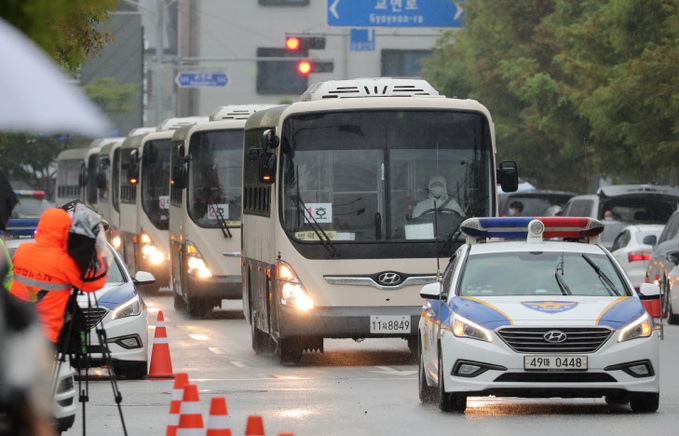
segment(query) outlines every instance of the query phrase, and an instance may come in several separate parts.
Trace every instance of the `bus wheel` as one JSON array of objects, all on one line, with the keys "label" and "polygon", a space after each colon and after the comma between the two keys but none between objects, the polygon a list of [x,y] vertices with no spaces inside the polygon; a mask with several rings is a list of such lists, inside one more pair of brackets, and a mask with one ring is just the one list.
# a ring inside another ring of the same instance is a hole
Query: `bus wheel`
[{"label": "bus wheel", "polygon": [[297,364],[301,360],[302,354],[302,348],[300,342],[295,338],[280,338],[277,345],[276,352],[276,356],[280,361],[281,364]]},{"label": "bus wheel", "polygon": [[213,307],[211,301],[205,298],[195,297],[189,297],[187,303],[189,315],[193,318],[197,319],[201,319],[207,317],[211,312]]}]

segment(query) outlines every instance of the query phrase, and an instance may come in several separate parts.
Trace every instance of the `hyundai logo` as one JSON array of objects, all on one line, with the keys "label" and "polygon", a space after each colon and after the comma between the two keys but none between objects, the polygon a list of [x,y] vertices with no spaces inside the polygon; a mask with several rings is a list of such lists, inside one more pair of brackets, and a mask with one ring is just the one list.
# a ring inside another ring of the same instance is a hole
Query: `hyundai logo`
[{"label": "hyundai logo", "polygon": [[567,339],[567,335],[563,332],[558,330],[550,330],[543,335],[543,337],[546,342],[555,343],[559,343],[563,342]]},{"label": "hyundai logo", "polygon": [[402,280],[401,276],[394,272],[384,272],[378,276],[378,280],[379,284],[386,286],[394,286],[399,284]]}]

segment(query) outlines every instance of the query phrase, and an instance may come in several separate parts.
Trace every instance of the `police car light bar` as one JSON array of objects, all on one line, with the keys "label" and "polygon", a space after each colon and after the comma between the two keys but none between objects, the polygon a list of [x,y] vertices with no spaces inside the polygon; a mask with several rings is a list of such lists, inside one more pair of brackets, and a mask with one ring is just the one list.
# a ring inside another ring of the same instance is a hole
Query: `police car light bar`
[{"label": "police car light bar", "polygon": [[[544,229],[535,226],[531,227],[531,233],[542,238],[595,238],[604,231],[604,224],[600,221],[592,218],[580,217],[504,217],[500,218],[471,218],[464,221],[460,226],[461,232],[467,236],[468,242],[474,243],[476,239],[499,238],[529,238],[529,224],[536,219],[543,224]],[[595,243],[597,238],[589,241]]]}]

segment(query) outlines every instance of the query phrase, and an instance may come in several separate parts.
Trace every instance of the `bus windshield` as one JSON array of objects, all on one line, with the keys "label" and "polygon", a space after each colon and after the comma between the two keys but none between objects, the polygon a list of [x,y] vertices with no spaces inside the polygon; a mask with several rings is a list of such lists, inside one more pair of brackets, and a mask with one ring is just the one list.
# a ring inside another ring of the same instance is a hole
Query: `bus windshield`
[{"label": "bus windshield", "polygon": [[189,146],[190,159],[188,182],[188,213],[196,224],[202,227],[211,228],[220,227],[220,221],[230,227],[240,227],[241,213],[242,160],[243,146],[243,129],[230,129],[229,130],[199,131],[192,134]]},{"label": "bus windshield", "polygon": [[58,162],[57,181],[58,191],[56,196],[66,198],[78,198],[80,193],[79,190],[84,169],[84,164],[82,159],[70,159],[68,160],[62,160]]},{"label": "bus windshield", "polygon": [[162,139],[147,142],[144,147],[142,158],[142,176],[141,180],[142,204],[143,209],[146,214],[155,227],[161,230],[169,230],[169,197],[170,139]]},{"label": "bus windshield", "polygon": [[293,116],[284,122],[281,145],[281,166],[280,170],[282,225],[289,237],[296,241],[311,243],[327,239],[332,245],[369,243],[390,241],[420,243],[446,240],[453,237],[462,221],[469,216],[492,216],[495,202],[494,168],[491,134],[487,118],[482,113],[447,110],[420,110],[334,111]]}]

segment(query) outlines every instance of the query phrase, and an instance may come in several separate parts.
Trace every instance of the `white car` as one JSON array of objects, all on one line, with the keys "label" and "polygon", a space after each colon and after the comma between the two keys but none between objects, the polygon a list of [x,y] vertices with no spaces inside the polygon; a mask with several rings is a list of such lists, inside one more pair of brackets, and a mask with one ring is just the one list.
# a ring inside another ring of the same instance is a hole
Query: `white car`
[{"label": "white car", "polygon": [[[465,411],[467,396],[572,397],[605,397],[607,403],[618,405],[629,403],[634,412],[653,412],[659,408],[659,341],[656,327],[621,267],[597,241],[604,224],[593,218],[546,217],[542,218],[471,218],[462,223],[461,230],[468,238],[451,259],[440,282],[425,285],[419,294],[426,299],[418,328],[419,395],[422,402],[435,402],[445,411]],[[657,285],[644,283],[640,291],[643,295],[659,297]]]},{"label": "white car", "polygon": [[648,266],[653,252],[653,248],[662,232],[664,225],[652,224],[638,224],[625,227],[616,237],[610,250],[612,254],[618,261],[628,275],[635,289],[638,290],[645,279]]}]

